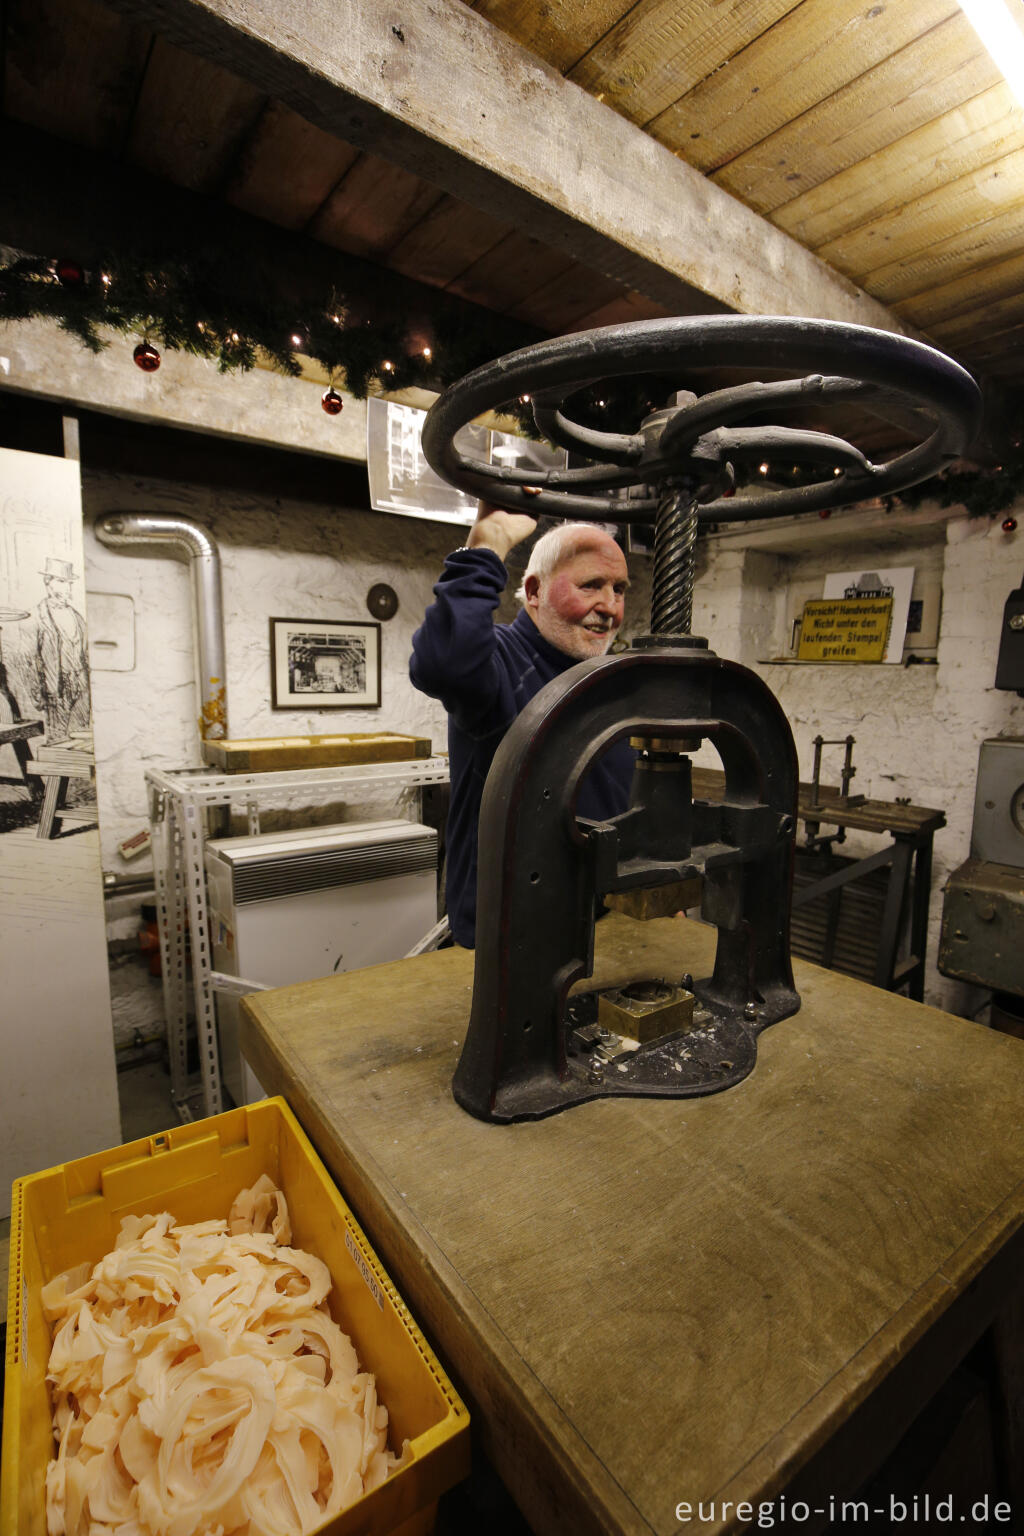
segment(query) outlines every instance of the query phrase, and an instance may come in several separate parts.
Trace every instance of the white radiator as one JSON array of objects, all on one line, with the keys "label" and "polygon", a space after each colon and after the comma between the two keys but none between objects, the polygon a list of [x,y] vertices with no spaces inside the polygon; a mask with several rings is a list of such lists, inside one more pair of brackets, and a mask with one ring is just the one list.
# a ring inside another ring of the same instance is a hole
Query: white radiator
[{"label": "white radiator", "polygon": [[[213,966],[218,971],[268,986],[288,985],[403,957],[436,921],[437,834],[423,825],[396,819],[311,828],[210,841],[205,848]],[[238,1047],[238,999],[223,992],[216,997],[222,1082],[236,1105],[263,1096]]]}]

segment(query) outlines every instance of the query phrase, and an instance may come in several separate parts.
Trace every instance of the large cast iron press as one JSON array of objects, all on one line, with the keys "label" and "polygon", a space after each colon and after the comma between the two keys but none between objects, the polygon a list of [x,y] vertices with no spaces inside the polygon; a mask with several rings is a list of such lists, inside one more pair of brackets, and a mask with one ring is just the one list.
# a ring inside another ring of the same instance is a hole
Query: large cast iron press
[{"label": "large cast iron press", "polygon": [[[727,1089],[753,1070],[758,1033],[799,1009],[789,955],[790,898],[798,784],[796,752],[788,722],[767,685],[750,670],[714,654],[691,630],[695,543],[699,525],[825,510],[888,494],[921,481],[963,454],[978,428],[981,396],[972,378],[949,358],[914,340],[857,326],[814,320],[718,316],[637,323],[584,332],[523,349],[475,371],[444,392],[427,415],[422,444],[430,466],[459,488],[509,510],[596,522],[654,524],[652,627],[625,652],[582,662],[540,691],[509,729],[493,761],[481,808],[476,955],[471,1021],[453,1084],[456,1101],[477,1117],[501,1122],[541,1117],[581,1101],[608,1095],[689,1096]],[[574,984],[592,973],[595,913],[599,897],[642,916],[679,909],[696,879],[701,882],[700,917],[719,931],[711,976],[643,977],[613,997],[569,993]],[[465,457],[453,440],[468,421],[529,395],[539,433],[589,463],[543,472],[502,467]],[[666,403],[626,433],[595,430],[573,419],[573,398],[596,383],[640,375],[663,379]],[[575,816],[576,789],[593,759],[625,736],[639,748],[629,808],[604,824]],[[834,406],[896,421],[913,442],[883,463],[871,463],[852,443],[824,431],[762,424],[802,408],[817,418]],[[726,774],[722,802],[692,799],[690,755],[706,740],[716,747]],[[810,475],[799,487],[758,485],[758,465],[781,458]],[[697,396],[686,386],[710,366],[756,377]]]}]

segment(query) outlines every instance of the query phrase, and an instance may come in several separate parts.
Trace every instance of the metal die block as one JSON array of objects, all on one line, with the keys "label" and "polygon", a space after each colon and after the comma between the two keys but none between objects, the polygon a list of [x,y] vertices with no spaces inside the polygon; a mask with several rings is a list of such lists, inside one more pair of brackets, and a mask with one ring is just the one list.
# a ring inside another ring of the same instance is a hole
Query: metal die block
[{"label": "metal die block", "polygon": [[687,880],[670,882],[664,885],[633,888],[606,893],[603,898],[605,905],[635,919],[644,921],[674,915],[683,910],[688,910],[701,902],[703,880],[698,876]]},{"label": "metal die block", "polygon": [[646,1044],[674,1033],[691,1031],[694,1027],[694,995],[680,986],[658,980],[634,982],[623,988],[600,994],[598,1002],[598,1025],[619,1035]]}]

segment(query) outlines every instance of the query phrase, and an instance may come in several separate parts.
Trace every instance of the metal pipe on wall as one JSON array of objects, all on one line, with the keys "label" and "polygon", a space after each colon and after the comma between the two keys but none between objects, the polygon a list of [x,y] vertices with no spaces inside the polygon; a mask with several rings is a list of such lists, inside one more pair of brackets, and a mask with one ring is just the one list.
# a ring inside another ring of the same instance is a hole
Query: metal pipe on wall
[{"label": "metal pipe on wall", "polygon": [[175,557],[187,560],[191,566],[196,616],[196,654],[200,695],[199,732],[202,739],[224,739],[227,735],[227,722],[225,650],[219,550],[211,534],[204,527],[181,518],[137,513],[110,513],[97,520],[96,535],[103,544],[116,548],[144,544],[165,544]]}]

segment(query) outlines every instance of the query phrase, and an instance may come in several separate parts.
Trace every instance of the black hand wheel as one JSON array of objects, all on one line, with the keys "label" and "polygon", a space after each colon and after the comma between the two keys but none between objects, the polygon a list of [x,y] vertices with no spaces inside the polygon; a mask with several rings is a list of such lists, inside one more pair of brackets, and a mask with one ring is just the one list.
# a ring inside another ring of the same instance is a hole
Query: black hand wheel
[{"label": "black hand wheel", "polygon": [[[861,326],[783,317],[716,316],[639,322],[578,333],[519,350],[476,370],[445,391],[427,414],[421,443],[431,468],[460,489],[509,510],[583,520],[651,523],[672,485],[702,503],[696,515],[701,521],[720,522],[823,510],[895,492],[926,479],[965,451],[980,423],[981,395],[971,375],[943,354],[915,340]],[[666,397],[689,371],[709,366],[782,372],[790,378],[723,389],[703,396],[682,395],[638,424],[633,434],[600,432],[574,422],[560,407],[570,396],[600,381],[652,373],[666,377]],[[467,457],[453,444],[456,433],[477,416],[529,396],[541,435],[592,461],[588,467],[547,471],[509,469]],[[779,427],[732,428],[729,424],[755,413],[848,402],[908,426],[922,439],[884,464],[873,464],[842,438]],[[755,495],[725,495],[735,482],[735,468],[772,455],[821,467],[821,479],[796,487],[758,486]]]}]

